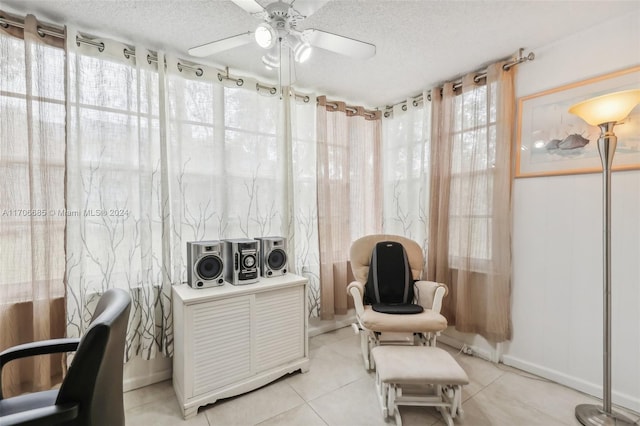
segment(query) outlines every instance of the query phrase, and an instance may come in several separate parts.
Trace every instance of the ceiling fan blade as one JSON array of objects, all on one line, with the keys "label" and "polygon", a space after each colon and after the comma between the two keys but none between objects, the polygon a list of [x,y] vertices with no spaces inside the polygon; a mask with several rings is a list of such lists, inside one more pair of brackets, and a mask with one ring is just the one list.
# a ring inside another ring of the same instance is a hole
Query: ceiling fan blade
[{"label": "ceiling fan blade", "polygon": [[264,8],[258,3],[254,0],[230,0],[239,7],[251,14],[258,13],[264,12]]},{"label": "ceiling fan blade", "polygon": [[376,52],[376,46],[372,44],[347,37],[315,29],[311,29],[306,33],[310,44],[315,47],[321,48],[330,51],[346,56],[361,59],[367,59],[374,56]]},{"label": "ceiling fan blade", "polygon": [[288,1],[292,6],[296,10],[302,15],[308,18],[310,16],[316,12],[324,6],[330,0],[293,0],[293,2]]},{"label": "ceiling fan blade", "polygon": [[196,57],[203,57],[208,56],[230,49],[250,43],[252,40],[251,32],[248,32],[236,35],[194,47],[188,50],[189,54]]}]

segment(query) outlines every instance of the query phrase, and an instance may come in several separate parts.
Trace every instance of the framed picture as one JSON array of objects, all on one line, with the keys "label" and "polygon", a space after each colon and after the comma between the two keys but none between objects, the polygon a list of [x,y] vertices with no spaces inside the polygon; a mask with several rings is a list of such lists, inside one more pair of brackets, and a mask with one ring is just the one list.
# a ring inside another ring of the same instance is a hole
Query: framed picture
[{"label": "framed picture", "polygon": [[[528,177],[600,172],[602,168],[597,146],[600,131],[597,126],[591,126],[578,117],[568,112],[569,107],[576,103],[593,97],[620,91],[640,88],[640,66],[635,67],[520,98],[518,104],[516,177]],[[640,106],[637,106],[623,122],[617,124],[614,130],[618,140],[612,170],[621,170],[640,169]]]}]

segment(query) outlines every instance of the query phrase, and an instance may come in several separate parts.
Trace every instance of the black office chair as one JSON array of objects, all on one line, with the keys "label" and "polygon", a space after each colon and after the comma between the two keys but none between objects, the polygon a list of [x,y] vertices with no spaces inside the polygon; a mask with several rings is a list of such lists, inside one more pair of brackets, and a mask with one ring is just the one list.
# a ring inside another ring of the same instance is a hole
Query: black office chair
[{"label": "black office chair", "polygon": [[131,300],[127,292],[120,289],[110,289],[101,296],[89,327],[82,338],[55,339],[18,345],[0,353],[0,373],[3,366],[12,360],[29,356],[77,351],[59,389],[32,393],[3,399],[0,386],[0,425],[42,425],[117,426],[125,424],[123,400],[123,364],[125,340]]}]

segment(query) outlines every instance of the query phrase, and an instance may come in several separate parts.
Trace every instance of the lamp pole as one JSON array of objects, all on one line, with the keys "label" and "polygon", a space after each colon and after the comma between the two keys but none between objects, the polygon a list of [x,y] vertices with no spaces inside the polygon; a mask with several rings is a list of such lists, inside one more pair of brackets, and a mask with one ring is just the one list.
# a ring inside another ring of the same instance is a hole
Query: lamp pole
[{"label": "lamp pole", "polygon": [[592,404],[582,404],[575,407],[575,415],[582,425],[589,426],[633,426],[633,421],[620,414],[612,411],[611,385],[611,270],[611,169],[617,143],[617,138],[612,130],[617,122],[608,122],[597,125],[602,132],[598,140],[598,149],[603,169],[602,175],[603,191],[603,279],[604,283],[603,291],[603,408]]},{"label": "lamp pole", "polygon": [[617,143],[617,138],[613,130],[615,124],[625,119],[640,102],[640,89],[633,89],[600,96],[575,104],[569,108],[569,112],[576,115],[591,125],[599,127],[601,132],[598,142],[598,149],[603,169],[603,279],[604,283],[603,306],[603,407],[592,404],[582,404],[575,407],[575,415],[582,425],[589,426],[634,426],[633,422],[621,414],[613,412],[612,408],[611,387],[611,314],[612,308],[611,291],[611,170]]}]

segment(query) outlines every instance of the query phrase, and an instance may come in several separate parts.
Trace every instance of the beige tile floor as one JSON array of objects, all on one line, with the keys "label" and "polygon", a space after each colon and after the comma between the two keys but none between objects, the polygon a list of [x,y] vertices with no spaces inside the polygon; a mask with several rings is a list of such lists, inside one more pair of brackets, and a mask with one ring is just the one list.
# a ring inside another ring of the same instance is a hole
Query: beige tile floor
[{"label": "beige tile floor", "polygon": [[[196,417],[187,421],[182,419],[171,381],[164,382],[125,393],[126,425],[131,426],[145,425],[156,426],[182,425],[205,426],[256,426],[359,426],[394,425],[394,420],[384,423],[375,391],[374,375],[365,371],[361,358],[358,338],[349,327],[313,337],[310,340],[310,371],[304,374],[296,373],[282,378],[269,385],[244,395],[220,401],[212,405],[200,408]],[[596,399],[565,387],[515,369],[458,353],[453,347],[441,346],[450,351],[469,375],[470,383],[463,390],[464,417],[456,419],[455,425],[487,426],[579,425],[573,414],[575,405],[582,403],[599,403]],[[417,407],[401,407],[403,424],[407,426],[444,425],[440,416],[433,408]],[[640,421],[639,415],[627,413],[635,421]]]}]

